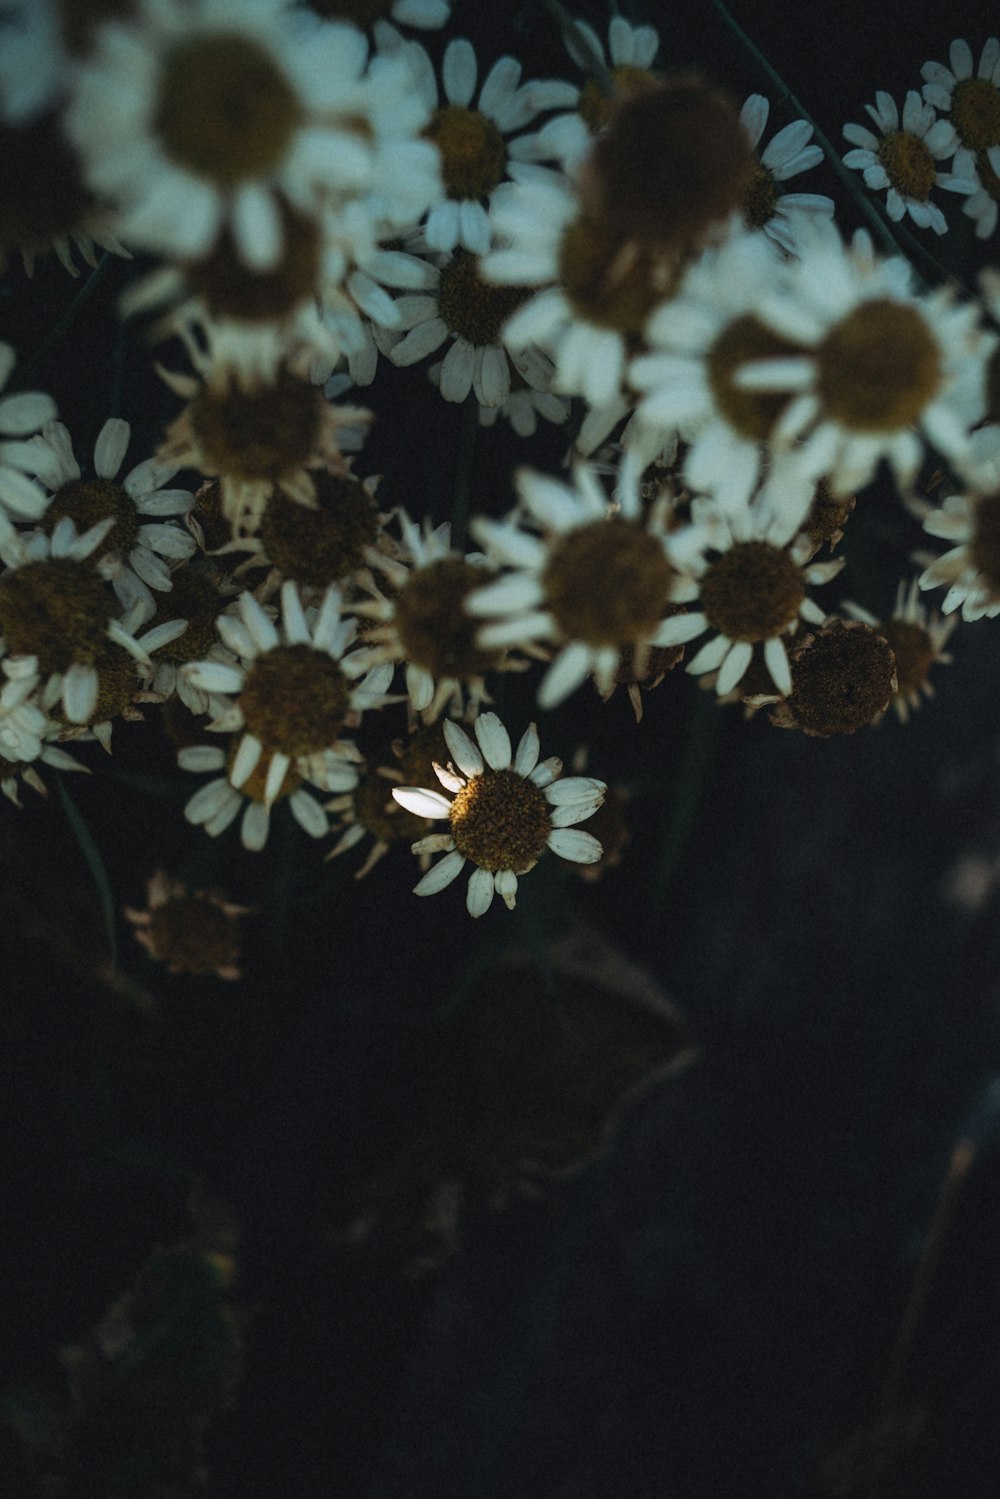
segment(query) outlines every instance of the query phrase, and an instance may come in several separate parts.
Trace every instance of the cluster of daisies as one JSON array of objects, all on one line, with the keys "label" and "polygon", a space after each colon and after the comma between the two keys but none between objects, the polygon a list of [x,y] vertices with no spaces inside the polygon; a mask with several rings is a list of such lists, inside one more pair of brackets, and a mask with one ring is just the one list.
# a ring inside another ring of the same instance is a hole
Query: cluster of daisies
[{"label": "cluster of daisies", "polygon": [[[908,261],[836,226],[833,199],[791,181],[831,169],[806,120],[769,131],[769,101],[755,93],[741,104],[704,75],[675,68],[655,29],[614,16],[605,34],[566,19],[567,80],[530,78],[511,54],[483,65],[442,0],[115,0],[24,0],[0,20],[0,121],[11,171],[0,213],[0,258],[56,253],[72,274],[99,254],[143,257],[120,309],[152,339],[179,338],[188,366],[161,371],[180,405],[151,451],[136,453],[130,423],[112,416],[96,434],[71,434],[49,395],[19,388],[15,350],[0,351],[0,785],[11,800],[47,766],[70,770],[87,740],[111,750],[114,724],[155,708],[185,771],[201,777],[185,816],[214,837],[236,823],[245,849],[263,850],[278,807],[335,856],[368,844],[360,875],[395,843],[410,844],[423,865],[417,893],[440,891],[469,864],[468,911],[515,903],[519,880],[545,852],[584,867],[616,855],[580,824],[598,818],[608,787],[543,757],[534,722],[512,737],[490,705],[504,673],[523,673],[542,712],[583,691],[626,692],[639,721],[646,693],[681,664],[723,700],[815,737],[854,732],[926,697],[957,619],[1000,614],[1000,409],[996,409],[1000,273],[983,271],[978,299],[919,283]],[[1000,167],[1000,42],[990,37],[978,57],[960,40],[901,106],[883,92],[868,109],[875,129],[847,124],[845,165],[885,198],[888,219],[943,233],[938,189],[961,196],[981,238],[994,232]],[[566,433],[566,472],[515,471],[508,515],[471,514],[472,550],[363,468],[373,412],[356,392],[376,383],[380,363],[423,367],[443,399],[529,439],[543,420]],[[881,466],[917,527],[949,549],[917,551],[885,616],[828,592],[845,563],[836,548]]]}]

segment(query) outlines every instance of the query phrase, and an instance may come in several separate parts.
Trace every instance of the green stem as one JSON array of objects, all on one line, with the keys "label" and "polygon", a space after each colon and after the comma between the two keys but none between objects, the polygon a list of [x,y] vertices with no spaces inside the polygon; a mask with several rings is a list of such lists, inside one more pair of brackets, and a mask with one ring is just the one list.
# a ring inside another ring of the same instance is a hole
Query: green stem
[{"label": "green stem", "polygon": [[18,371],[18,383],[22,385],[31,380],[41,367],[50,352],[66,334],[96,289],[109,262],[112,258],[109,253],[105,253],[80,287],[62,317],[50,331],[32,356]]},{"label": "green stem", "polygon": [[470,393],[464,404],[454,483],[451,520],[450,546],[453,551],[463,552],[466,544],[475,450],[479,421],[479,405],[474,393]]},{"label": "green stem", "polygon": [[110,954],[110,964],[112,975],[117,971],[118,959],[114,902],[107,870],[98,848],[82,816],[67,791],[63,774],[57,771],[55,777],[58,792],[72,830],[96,885],[107,934]]}]

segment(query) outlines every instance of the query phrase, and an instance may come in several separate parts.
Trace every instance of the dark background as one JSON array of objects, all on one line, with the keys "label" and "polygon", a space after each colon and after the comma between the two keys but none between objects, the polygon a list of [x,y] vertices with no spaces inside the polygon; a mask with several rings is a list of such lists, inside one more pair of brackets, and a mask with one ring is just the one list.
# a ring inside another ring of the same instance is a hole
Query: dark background
[{"label": "dark background", "polygon": [[[189,1194],[195,1179],[223,1199],[241,1231],[234,1301],[244,1319],[245,1364],[236,1407],[212,1420],[205,1437],[211,1494],[463,1499],[874,1492],[955,1497],[995,1494],[998,1378],[998,893],[1000,805],[997,625],[960,626],[935,699],[904,729],[894,720],[845,740],[813,740],[723,711],[688,677],[676,674],[649,697],[640,727],[620,695],[604,706],[586,689],[540,724],[544,754],[588,744],[590,770],[629,791],[631,841],[621,867],[587,887],[550,859],[525,880],[518,911],[467,919],[461,882],[426,902],[411,898],[415,861],[395,850],[362,885],[279,818],[263,856],[188,829],[181,811],[196,782],[177,773],[156,723],[115,726],[113,758],[90,746],[91,778],[48,776],[50,796],[0,808],[1,1048],[8,1115],[2,1192],[4,1448],[9,1491],[41,1492],[8,1419],[36,1391],[60,1408],[59,1347],[82,1342],[155,1249],[190,1237]],[[133,463],[148,453],[177,404],[156,378],[139,332],[118,323],[114,302],[136,270],[108,260],[61,335],[44,346],[80,292],[56,263],[7,272],[0,314],[28,386],[51,391],[83,457],[110,413],[134,423]],[[834,143],[880,87],[901,96],[958,31],[978,50],[994,22],[990,11],[733,3],[732,11]],[[119,919],[115,966],[85,845],[92,846],[117,903],[136,904],[157,865],[253,904],[241,985],[168,978],[146,961]],[[383,473],[387,499],[446,519],[460,459],[462,412],[444,407],[418,371],[383,371],[369,398],[379,417],[358,471]],[[736,93],[772,96],[772,131],[793,118],[709,4],[670,4],[632,12],[660,24],[665,62],[700,66]],[[887,610],[919,534],[884,484],[866,494],[848,530],[843,595]],[[537,75],[569,74],[553,24],[536,5],[482,8],[458,0],[452,32],[474,38],[484,67],[507,46]],[[128,1400],[95,1452],[77,1437],[60,1460],[72,1493],[188,1493],[116,1459],[133,1448]],[[471,506],[498,515],[511,505],[510,470],[526,453],[502,426],[476,439]],[[554,1181],[519,1167],[546,1140],[562,1166],[590,1156],[611,1098],[643,1071],[659,1074],[618,1112],[595,1161]],[[968,282],[993,248],[976,245],[945,194],[952,234],[931,249]],[[910,1292],[935,1212],[937,1264],[898,1368]],[[975,1146],[965,1184],[939,1208],[957,1140]],[[566,1071],[587,1026],[596,1104]],[[512,727],[531,714],[530,687],[516,682],[498,700]],[[834,194],[846,228],[857,211],[822,167],[801,186]],[[427,1228],[444,1181],[458,1205],[442,1234]],[[563,438],[551,433],[529,447],[531,462],[554,468]],[[653,1021],[638,1000],[655,989],[684,1017]],[[345,1228],[378,1205],[364,1243],[345,1243]],[[63,793],[88,832],[74,835]]]}]

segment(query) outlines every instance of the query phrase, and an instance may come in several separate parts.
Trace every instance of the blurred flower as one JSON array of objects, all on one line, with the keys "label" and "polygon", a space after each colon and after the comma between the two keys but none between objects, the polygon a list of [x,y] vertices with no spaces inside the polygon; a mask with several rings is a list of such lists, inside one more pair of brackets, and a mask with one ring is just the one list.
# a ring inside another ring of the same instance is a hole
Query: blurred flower
[{"label": "blurred flower", "polygon": [[920,707],[922,699],[934,697],[934,688],[929,676],[934,664],[950,664],[953,658],[943,648],[958,622],[956,616],[943,621],[936,611],[929,611],[917,600],[918,579],[899,582],[893,613],[883,622],[856,604],[845,602],[842,606],[845,612],[871,626],[886,639],[895,657],[897,682],[892,704],[900,721],[906,724],[912,711]]},{"label": "blurred flower", "polygon": [[207,890],[190,890],[182,881],[169,879],[161,869],[147,883],[147,908],[140,910],[124,906],[124,913],[132,924],[135,937],[155,961],[163,963],[171,974],[212,975],[228,980],[239,980],[239,917],[250,913],[250,908],[230,902],[220,893]]},{"label": "blurred flower", "polygon": [[[42,488],[27,475],[32,474],[35,452],[29,438],[57,415],[55,403],[51,397],[39,392],[21,392],[0,397],[0,546],[14,536],[11,520],[36,522],[45,510],[47,498]],[[16,363],[16,353],[9,344],[0,342],[0,392],[6,384]]]}]

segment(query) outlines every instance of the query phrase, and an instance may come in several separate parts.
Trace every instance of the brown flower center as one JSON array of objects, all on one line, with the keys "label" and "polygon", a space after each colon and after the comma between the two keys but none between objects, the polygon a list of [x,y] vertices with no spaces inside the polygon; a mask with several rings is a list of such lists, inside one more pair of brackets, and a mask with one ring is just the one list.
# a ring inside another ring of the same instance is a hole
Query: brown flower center
[{"label": "brown flower center", "polygon": [[878,148],[878,157],[886,172],[892,185],[905,197],[924,202],[935,184],[936,167],[935,161],[929,149],[921,138],[907,131],[898,130],[890,132],[883,137]]},{"label": "brown flower center", "polygon": [[799,346],[775,333],[752,314],[748,313],[735,318],[723,328],[707,354],[707,374],[714,401],[727,422],[743,436],[754,441],[765,441],[789,403],[790,397],[785,393],[743,389],[735,383],[734,376],[741,366],[753,360],[783,357],[801,352]]},{"label": "brown flower center", "polygon": [[582,88],[577,107],[579,113],[590,131],[595,134],[606,126],[615,106],[619,99],[654,90],[659,86],[653,75],[647,70],[621,64],[613,69],[611,75],[616,87],[614,94],[608,95],[592,80],[588,80]]},{"label": "brown flower center", "polygon": [[211,974],[234,965],[240,955],[237,917],[229,914],[213,901],[196,895],[174,896],[152,910],[148,929],[151,948],[155,957],[175,971],[195,975]]},{"label": "brown flower center", "polygon": [[629,334],[640,335],[653,308],[674,289],[680,276],[681,261],[676,252],[624,240],[605,226],[582,216],[564,230],[559,249],[559,275],[565,294],[573,307],[582,317],[598,326]]},{"label": "brown flower center", "polygon": [[289,499],[279,491],[272,492],[261,520],[260,533],[266,555],[285,577],[305,585],[322,588],[363,567],[365,548],[373,544],[378,534],[378,512],[374,501],[361,482],[350,475],[337,475],[321,471],[314,474],[317,508],[309,509]]},{"label": "brown flower center", "polygon": [[[269,756],[264,754],[251,774],[239,788],[241,794],[253,801],[261,803],[266,802],[266,785],[270,762]],[[281,788],[275,801],[282,801],[301,786],[301,777],[293,764],[287,771]],[[230,742],[226,765],[227,775],[231,773],[242,737],[237,733]]]},{"label": "brown flower center", "polygon": [[808,733],[823,737],[838,733],[852,733],[873,721],[888,705],[896,686],[894,655],[883,635],[859,622],[832,621],[791,656],[792,691],[786,705],[796,723]]},{"label": "brown flower center", "polygon": [[163,62],[154,127],[168,156],[201,178],[207,178],[225,190],[251,179],[269,177],[280,165],[301,122],[300,104],[292,86],[267,51],[240,33],[214,33],[181,40],[170,49]]},{"label": "brown flower center", "polygon": [[514,771],[486,769],[483,773],[472,778],[453,800],[450,813],[450,828],[458,851],[480,867],[493,871],[511,868],[517,875],[531,868],[545,849],[551,830],[549,806],[541,790]]},{"label": "brown flower center", "polygon": [[953,91],[951,118],[962,144],[977,152],[985,152],[989,146],[1000,144],[1000,91],[988,80],[976,77],[958,81]]},{"label": "brown flower center", "polygon": [[877,298],[862,303],[835,325],[818,348],[818,392],[829,416],[847,428],[862,432],[892,431],[912,426],[941,386],[942,374],[939,348],[924,318],[916,308],[889,299]]},{"label": "brown flower center", "polygon": [[447,557],[414,570],[401,589],[395,601],[395,620],[405,659],[429,672],[434,679],[456,678],[462,681],[482,675],[498,663],[499,652],[481,650],[475,643],[477,623],[464,611],[464,601],[471,591],[491,581],[494,574],[459,557]]},{"label": "brown flower center", "polygon": [[459,250],[441,272],[439,294],[439,314],[450,330],[477,347],[499,343],[502,326],[516,309],[524,303],[530,293],[521,288],[497,286],[486,281],[481,277],[479,257]]},{"label": "brown flower center", "polygon": [[203,299],[211,316],[254,324],[284,319],[315,295],[320,271],[320,231],[314,219],[299,213],[283,200],[279,200],[283,229],[283,250],[275,267],[263,273],[246,267],[237,250],[230,227],[226,224],[209,256],[186,265],[187,278],[192,290]]},{"label": "brown flower center", "polygon": [[974,504],[974,530],[968,545],[970,559],[977,570],[982,573],[992,589],[1000,591],[1000,492],[976,496]]},{"label": "brown flower center", "polygon": [[597,647],[619,647],[625,642],[639,642],[653,633],[664,615],[673,573],[658,539],[634,523],[616,518],[584,525],[569,532],[555,542],[542,578],[547,604],[563,637]]},{"label": "brown flower center", "polygon": [[699,241],[709,227],[739,208],[756,161],[736,108],[727,96],[696,77],[684,76],[616,100],[606,128],[594,143],[584,176],[584,206],[622,237],[685,244]]},{"label": "brown flower center", "polygon": [[937,652],[926,630],[914,622],[893,618],[878,628],[886,638],[895,658],[897,679],[897,694],[904,699],[917,695],[927,686],[931,667],[938,658]]},{"label": "brown flower center", "polygon": [[806,595],[805,583],[801,569],[785,551],[765,541],[736,542],[710,565],[702,580],[700,589],[701,605],[710,626],[732,640],[754,643],[779,636],[792,624]]},{"label": "brown flower center", "polygon": [[269,479],[275,482],[308,463],[321,432],[322,395],[310,383],[282,370],[273,384],[247,390],[232,378],[223,390],[206,386],[190,405],[190,419],[194,433],[203,448],[205,471],[251,480]]},{"label": "brown flower center", "polygon": [[507,160],[507,153],[502,134],[494,123],[478,111],[449,104],[435,111],[424,133],[437,146],[441,156],[441,172],[447,195],[451,199],[480,199],[488,196],[502,180]]},{"label": "brown flower center", "polygon": [[304,643],[276,647],[255,659],[238,700],[248,732],[256,736],[267,752],[280,752],[293,757],[318,753],[335,745],[350,707],[350,687],[336,662],[324,652]]},{"label": "brown flower center", "polygon": [[140,528],[134,504],[122,486],[110,480],[94,479],[70,481],[59,488],[46,512],[44,522],[46,531],[50,536],[58,520],[68,517],[74,521],[78,535],[110,516],[115,517],[115,524],[102,544],[91,555],[94,561],[114,553],[127,558],[140,535]]},{"label": "brown flower center", "polygon": [[811,507],[803,529],[809,539],[813,554],[826,544],[833,548],[842,537],[843,529],[856,506],[856,495],[835,496],[826,478],[820,478],[816,486]]},{"label": "brown flower center", "polygon": [[183,619],[188,622],[186,631],[176,640],[158,648],[155,653],[155,660],[178,664],[206,660],[219,639],[215,622],[224,607],[224,601],[211,574],[185,567],[173,575],[171,591],[158,599],[154,624],[164,623],[170,620]]},{"label": "brown flower center", "polygon": [[776,180],[772,172],[758,162],[744,193],[742,208],[744,220],[749,229],[762,229],[774,216],[780,196]]},{"label": "brown flower center", "polygon": [[390,781],[373,769],[363,776],[353,794],[355,819],[373,836],[387,843],[415,839],[421,836],[427,825],[424,820],[404,809],[392,799]]},{"label": "brown flower center", "polygon": [[64,673],[73,663],[93,663],[103,651],[111,611],[107,589],[98,574],[86,563],[63,558],[32,562],[8,571],[0,580],[0,629],[11,655],[36,655],[41,674]]}]

